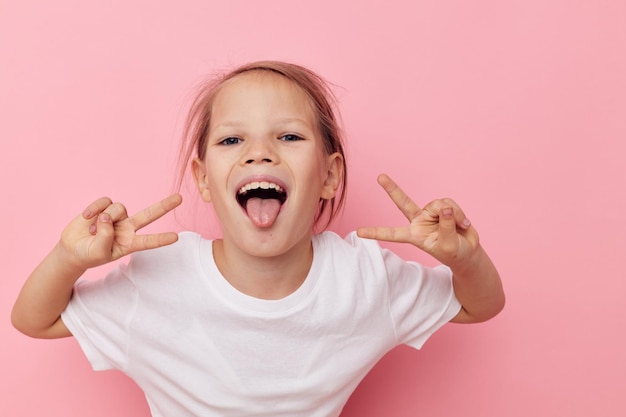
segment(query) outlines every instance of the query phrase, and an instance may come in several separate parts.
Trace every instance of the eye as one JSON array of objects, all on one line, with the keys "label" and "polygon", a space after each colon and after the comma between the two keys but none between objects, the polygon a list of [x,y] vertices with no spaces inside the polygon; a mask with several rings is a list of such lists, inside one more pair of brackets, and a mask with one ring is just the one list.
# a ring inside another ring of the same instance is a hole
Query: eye
[{"label": "eye", "polygon": [[285,141],[296,141],[303,140],[303,138],[295,134],[286,134],[279,137],[280,140]]},{"label": "eye", "polygon": [[239,143],[242,141],[241,138],[235,137],[227,137],[218,143],[225,145],[234,145]]}]

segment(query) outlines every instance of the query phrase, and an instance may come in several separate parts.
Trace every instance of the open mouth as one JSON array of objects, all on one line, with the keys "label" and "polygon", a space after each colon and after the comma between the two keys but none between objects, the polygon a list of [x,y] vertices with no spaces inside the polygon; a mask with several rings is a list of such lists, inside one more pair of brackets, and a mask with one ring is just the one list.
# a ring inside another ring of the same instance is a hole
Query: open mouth
[{"label": "open mouth", "polygon": [[236,198],[240,205],[254,224],[259,227],[269,227],[273,225],[277,218],[283,204],[287,198],[287,194],[285,190],[277,184],[272,182],[262,181],[258,182],[254,181],[243,186],[238,190]]}]

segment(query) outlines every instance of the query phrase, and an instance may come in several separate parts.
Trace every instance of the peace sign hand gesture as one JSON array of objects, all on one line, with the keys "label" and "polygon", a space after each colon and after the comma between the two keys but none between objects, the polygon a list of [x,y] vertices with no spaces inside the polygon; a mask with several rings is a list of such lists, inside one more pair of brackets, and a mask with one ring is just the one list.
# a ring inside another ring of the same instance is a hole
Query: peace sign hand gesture
[{"label": "peace sign hand gesture", "polygon": [[176,242],[179,236],[173,232],[139,235],[137,231],[161,217],[182,203],[181,195],[174,194],[132,216],[128,216],[125,207],[119,203],[112,203],[108,197],[101,198],[93,202],[64,229],[60,240],[30,275],[23,287],[13,308],[11,321],[16,328],[31,337],[54,338],[71,336],[60,315],[68,304],[72,295],[74,283],[87,269],[113,261],[133,252],[160,247]]},{"label": "peace sign hand gesture", "polygon": [[452,199],[441,199],[430,202],[423,209],[418,206],[386,175],[380,175],[378,181],[409,221],[409,225],[398,227],[377,227],[359,228],[357,232],[360,237],[395,242],[410,243],[423,250],[453,270],[453,286],[455,295],[462,305],[462,309],[451,321],[462,323],[471,323],[485,321],[496,315],[504,307],[505,299],[501,281],[498,272],[479,242],[478,234],[457,204]]},{"label": "peace sign hand gesture", "polygon": [[409,243],[428,253],[441,262],[451,267],[460,266],[469,261],[479,245],[478,234],[464,214],[460,207],[452,200],[447,198],[435,200],[427,204],[424,208],[420,208],[392,179],[385,174],[381,174],[378,178],[378,182],[409,221],[409,225],[397,227],[361,227],[356,231],[360,237],[392,242]]},{"label": "peace sign hand gesture", "polygon": [[100,198],[92,203],[66,227],[61,236],[60,246],[67,255],[67,260],[77,267],[85,269],[101,265],[118,259],[128,254],[138,251],[156,248],[174,243],[177,239],[177,234],[173,232],[139,235],[137,231],[158,219],[181,204],[182,200],[181,195],[174,194],[156,203],[129,217],[123,204],[113,202],[107,197]]}]

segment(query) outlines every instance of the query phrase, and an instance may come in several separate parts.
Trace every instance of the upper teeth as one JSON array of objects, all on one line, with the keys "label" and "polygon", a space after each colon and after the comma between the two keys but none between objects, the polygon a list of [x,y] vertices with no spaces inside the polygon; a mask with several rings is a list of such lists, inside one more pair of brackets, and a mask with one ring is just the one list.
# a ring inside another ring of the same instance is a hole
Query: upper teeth
[{"label": "upper teeth", "polygon": [[248,191],[255,189],[274,189],[279,192],[283,192],[283,189],[278,185],[274,183],[265,181],[255,182],[257,181],[249,183],[243,186],[239,189],[239,194],[244,194]]}]

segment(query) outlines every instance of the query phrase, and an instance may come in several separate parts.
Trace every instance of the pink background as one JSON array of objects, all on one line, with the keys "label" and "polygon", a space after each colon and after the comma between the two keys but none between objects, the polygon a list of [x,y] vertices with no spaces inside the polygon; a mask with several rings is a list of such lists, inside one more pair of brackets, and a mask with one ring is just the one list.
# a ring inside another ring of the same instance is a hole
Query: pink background
[{"label": "pink background", "polygon": [[[342,234],[360,225],[389,225],[402,222],[401,216],[374,183],[378,172],[389,172],[420,204],[441,196],[453,196],[470,216],[502,274],[509,300],[504,313],[488,323],[470,326],[447,325],[420,352],[400,347],[388,355],[359,386],[342,416],[584,416],[623,417],[626,413],[626,328],[623,309],[626,283],[622,261],[626,247],[624,142],[626,138],[626,2],[621,0],[553,1],[309,1],[176,1],[0,1],[0,111],[1,251],[4,270],[0,285],[0,416],[149,416],[141,392],[120,373],[93,373],[74,340],[38,341],[19,335],[9,324],[10,307],[27,274],[55,243],[63,226],[91,200],[106,193],[135,211],[167,194],[172,186],[179,132],[190,90],[201,77],[212,70],[263,58],[284,59],[307,65],[337,84],[349,143],[350,188],[345,216],[334,228]],[[395,248],[404,256],[432,262],[411,247]],[[179,227],[171,217],[154,227]],[[186,210],[193,213],[194,199],[187,199]]]}]

